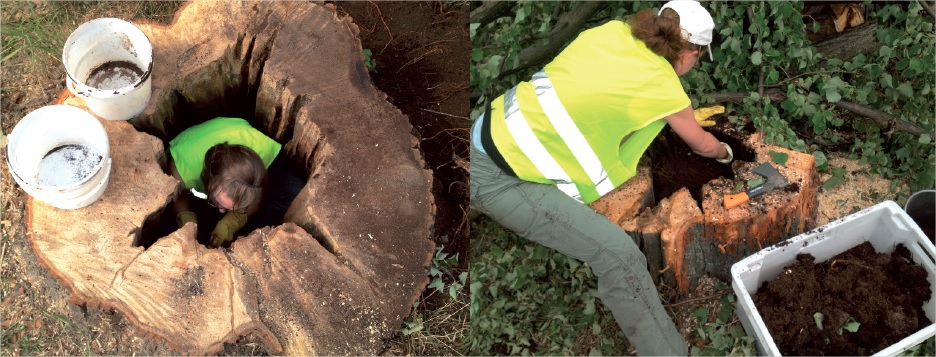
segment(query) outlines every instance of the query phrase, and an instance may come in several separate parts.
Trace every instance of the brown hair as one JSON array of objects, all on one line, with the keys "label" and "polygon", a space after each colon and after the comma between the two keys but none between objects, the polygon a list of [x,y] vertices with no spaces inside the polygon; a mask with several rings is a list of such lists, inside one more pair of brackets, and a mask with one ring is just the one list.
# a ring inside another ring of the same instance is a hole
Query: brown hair
[{"label": "brown hair", "polygon": [[630,17],[627,21],[634,37],[644,42],[652,51],[666,59],[670,64],[674,64],[682,52],[686,50],[700,50],[700,55],[704,53],[706,47],[689,43],[687,40],[683,39],[679,16],[674,10],[667,8],[658,16],[649,8],[641,11]]},{"label": "brown hair", "polygon": [[235,208],[240,207],[245,208],[257,202],[260,198],[267,182],[267,170],[262,160],[256,152],[243,145],[232,145],[226,142],[212,146],[205,154],[204,166],[201,175],[202,181],[209,196],[218,190],[223,189],[232,200]]}]

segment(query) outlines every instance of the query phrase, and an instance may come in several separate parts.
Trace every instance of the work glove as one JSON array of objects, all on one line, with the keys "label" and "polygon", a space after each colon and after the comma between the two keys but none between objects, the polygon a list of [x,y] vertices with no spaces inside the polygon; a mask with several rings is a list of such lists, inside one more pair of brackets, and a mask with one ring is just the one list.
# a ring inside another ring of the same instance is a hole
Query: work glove
[{"label": "work glove", "polygon": [[708,119],[717,114],[721,114],[725,112],[725,107],[720,105],[708,107],[695,109],[693,112],[695,119],[701,127],[710,127],[715,125],[715,121]]},{"label": "work glove", "polygon": [[179,228],[184,227],[186,223],[192,222],[197,224],[197,213],[190,211],[184,211],[177,214],[176,219]]},{"label": "work glove", "polygon": [[246,209],[241,209],[243,210],[228,211],[219,221],[211,234],[210,241],[210,248],[217,248],[228,244],[233,241],[234,233],[246,224],[247,220]]},{"label": "work glove", "polygon": [[730,146],[724,142],[720,142],[720,144],[724,146],[728,154],[727,158],[721,159],[716,159],[717,162],[725,164],[730,164],[733,159],[733,152]]}]

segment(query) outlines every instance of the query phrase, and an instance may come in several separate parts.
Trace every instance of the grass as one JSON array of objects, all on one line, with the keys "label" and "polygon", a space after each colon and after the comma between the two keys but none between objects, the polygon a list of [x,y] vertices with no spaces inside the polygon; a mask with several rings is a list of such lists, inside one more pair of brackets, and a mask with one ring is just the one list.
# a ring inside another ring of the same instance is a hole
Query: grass
[{"label": "grass", "polygon": [[[92,355],[133,353],[120,348],[118,331],[126,331],[126,320],[110,312],[88,311],[67,302],[68,292],[42,269],[26,238],[23,218],[24,196],[12,181],[6,165],[2,165],[2,198],[0,256],[0,355]],[[0,83],[0,127],[8,134],[25,113],[49,104],[64,88],[64,68],[61,62],[61,51],[67,36],[81,23],[99,17],[116,17],[134,21],[143,18],[168,24],[181,2],[87,2],[3,1],[0,5],[0,69],[2,76]],[[1,150],[0,160],[5,161],[6,150]],[[123,343],[132,348],[133,344]]]}]

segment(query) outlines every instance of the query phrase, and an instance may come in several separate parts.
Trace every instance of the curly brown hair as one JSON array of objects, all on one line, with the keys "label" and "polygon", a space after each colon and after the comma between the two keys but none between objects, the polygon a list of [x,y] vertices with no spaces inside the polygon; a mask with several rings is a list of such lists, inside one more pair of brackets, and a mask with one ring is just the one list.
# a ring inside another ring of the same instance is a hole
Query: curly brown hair
[{"label": "curly brown hair", "polygon": [[221,189],[232,199],[235,208],[246,208],[258,202],[262,196],[267,184],[267,170],[265,164],[256,152],[244,145],[232,145],[226,142],[212,146],[206,153],[201,178],[205,186],[206,192],[209,196]]},{"label": "curly brown hair", "polygon": [[655,53],[663,57],[673,65],[684,50],[698,50],[700,55],[705,53],[706,47],[693,44],[682,38],[679,14],[667,7],[658,17],[649,7],[633,15],[627,20],[633,36],[642,41]]}]

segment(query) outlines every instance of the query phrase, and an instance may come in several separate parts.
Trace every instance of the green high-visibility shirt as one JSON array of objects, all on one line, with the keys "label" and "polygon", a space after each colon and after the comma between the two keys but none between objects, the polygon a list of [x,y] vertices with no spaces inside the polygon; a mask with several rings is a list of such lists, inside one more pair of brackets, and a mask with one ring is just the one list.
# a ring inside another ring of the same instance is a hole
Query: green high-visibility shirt
[{"label": "green high-visibility shirt", "polygon": [[200,176],[204,166],[205,155],[209,149],[215,145],[226,142],[232,145],[243,145],[249,147],[259,155],[267,168],[280,152],[282,145],[251,126],[246,120],[239,118],[218,117],[193,126],[184,130],[169,143],[169,150],[186,189],[195,189],[200,192],[205,192],[205,188]]},{"label": "green high-visibility shirt", "polygon": [[645,43],[633,37],[628,25],[620,21],[611,21],[606,24],[583,32],[558,55],[529,81],[521,83],[491,102],[490,134],[497,149],[517,177],[529,181],[556,185],[565,193],[587,204],[593,202],[634,175],[640,157],[665,124],[664,118],[689,106],[690,102],[671,63],[648,48]]}]

